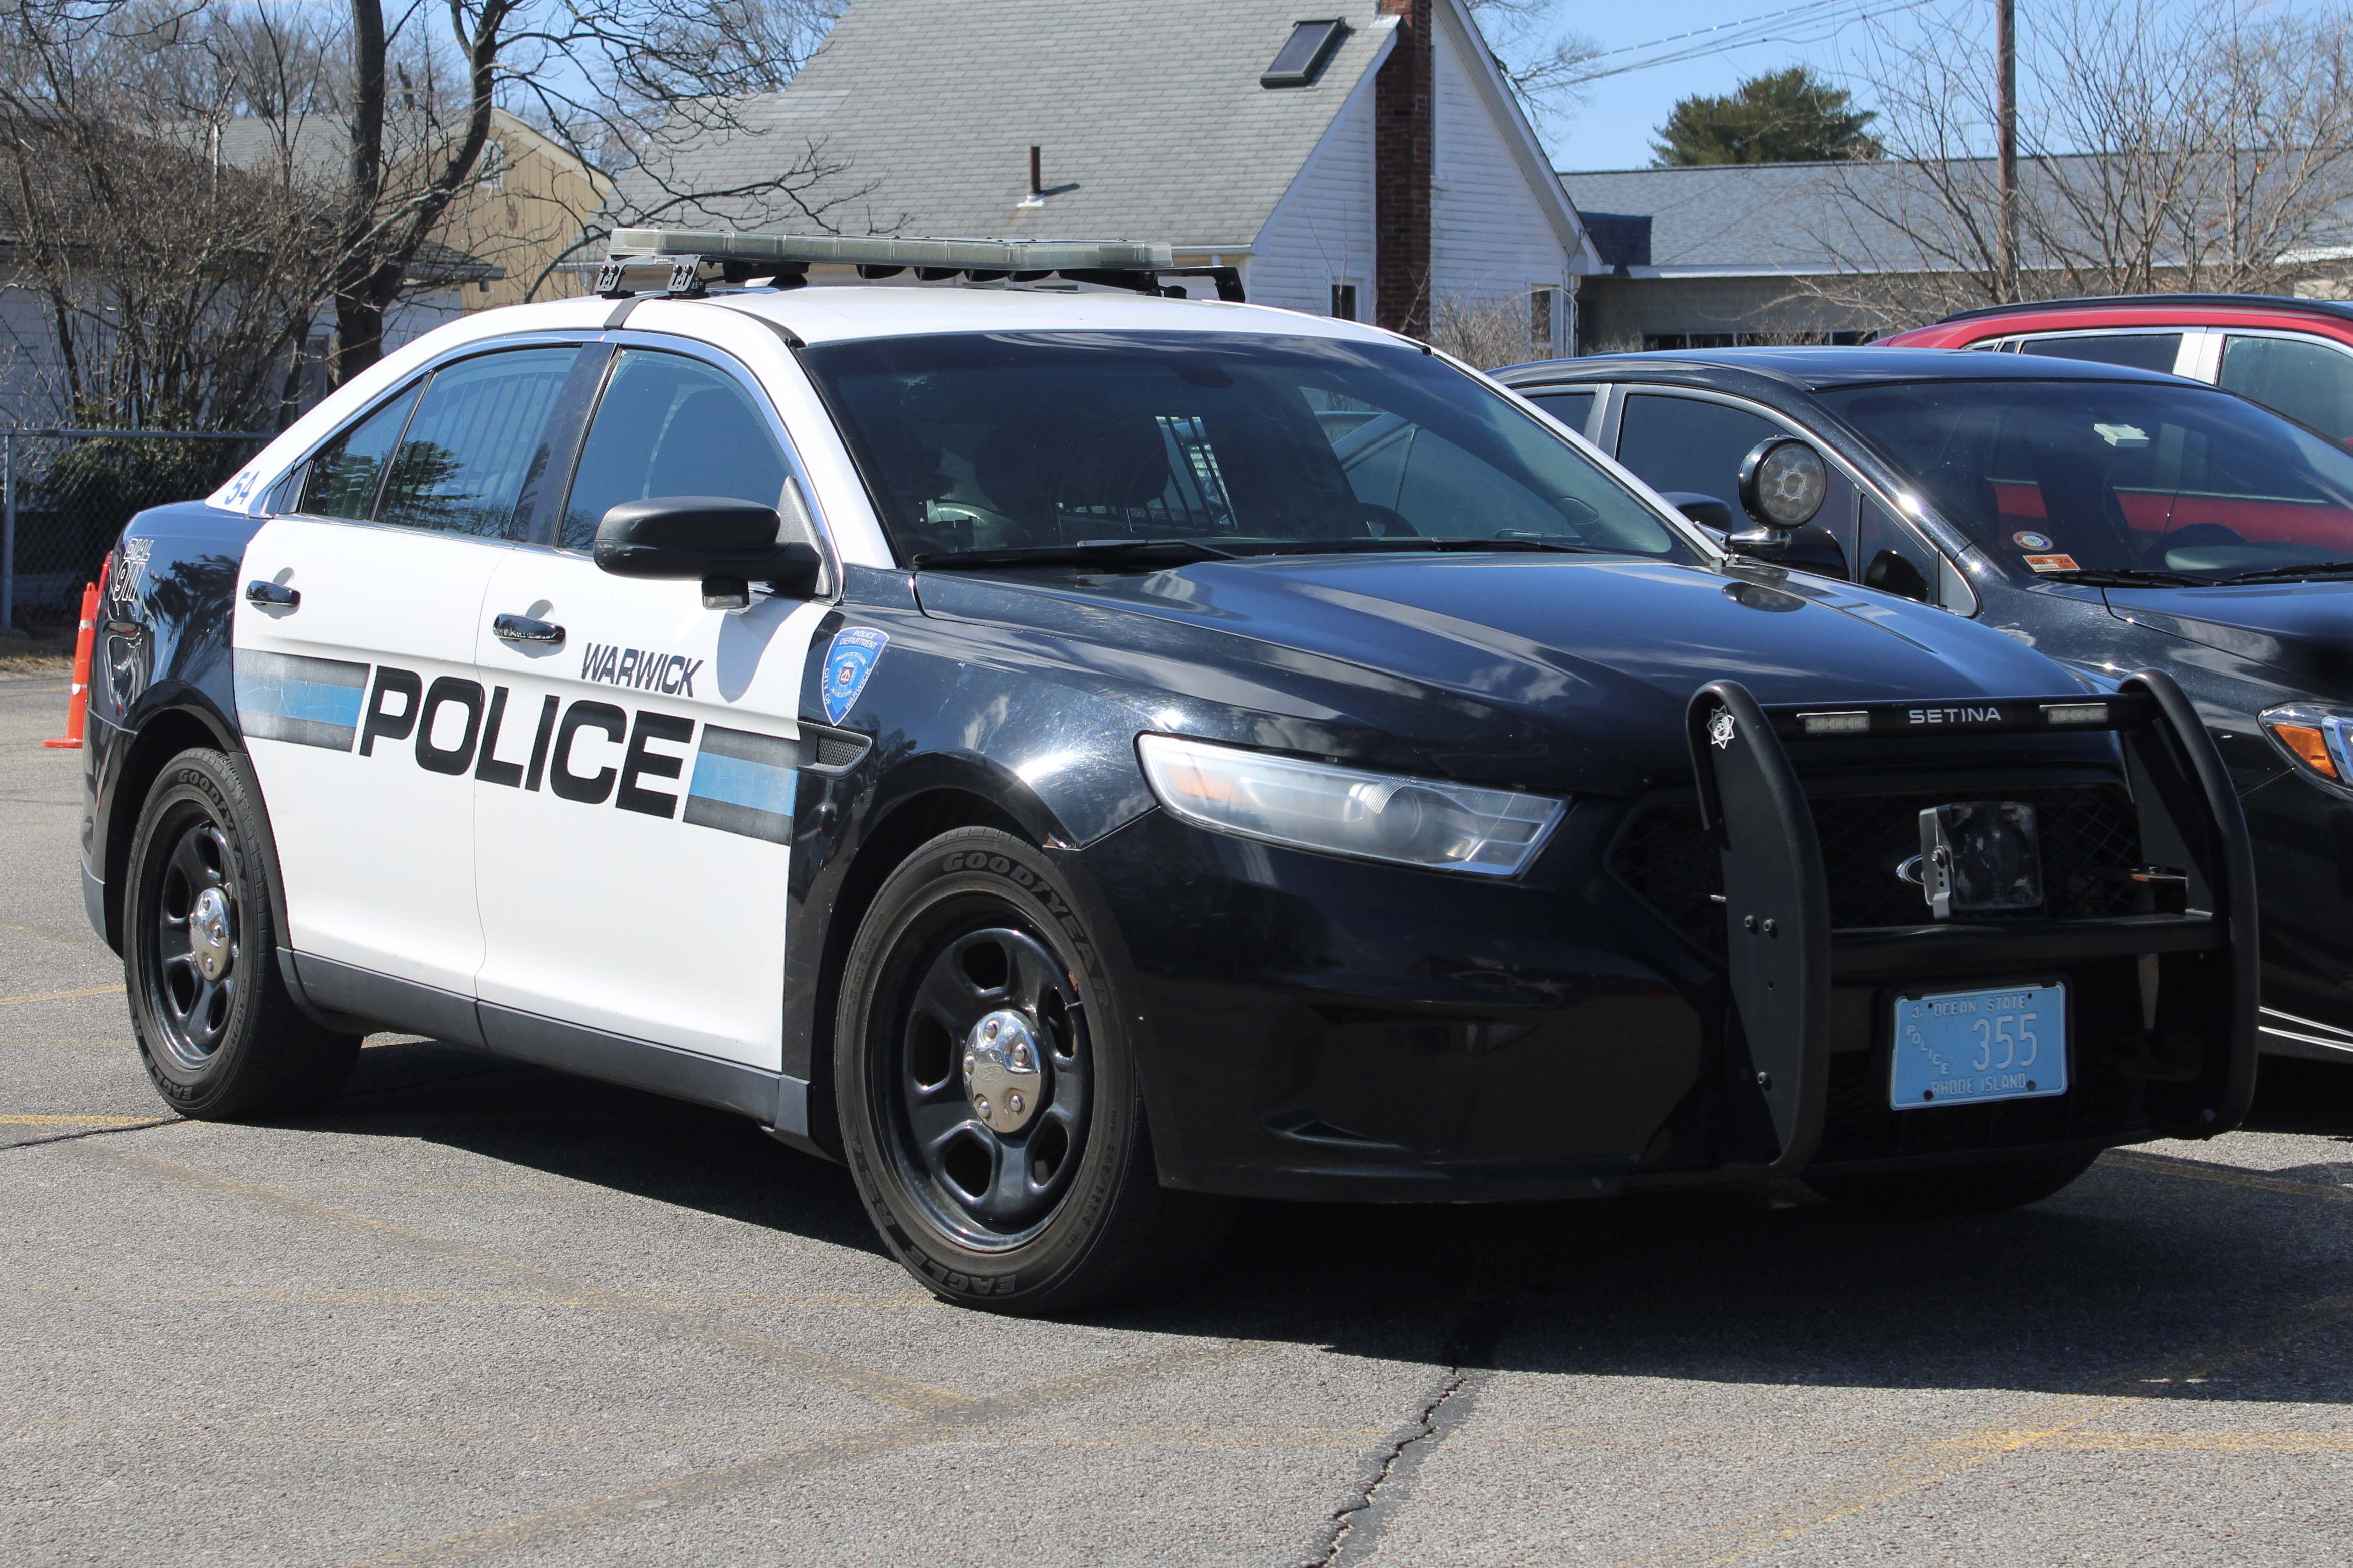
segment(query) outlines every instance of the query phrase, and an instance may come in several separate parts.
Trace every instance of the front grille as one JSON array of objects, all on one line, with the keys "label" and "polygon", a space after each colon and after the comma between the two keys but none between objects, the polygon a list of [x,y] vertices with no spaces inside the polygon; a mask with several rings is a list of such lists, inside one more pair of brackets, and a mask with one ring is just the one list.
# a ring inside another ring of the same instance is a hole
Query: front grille
[{"label": "front grille", "polygon": [[[2037,814],[2046,900],[2040,910],[2020,911],[2024,918],[2094,919],[2135,911],[2137,890],[2125,874],[2141,863],[2136,814],[2126,791],[2115,784],[2017,789],[1977,789],[1814,796],[1810,802],[1822,856],[1832,925],[1839,929],[1923,923],[1931,919],[1921,889],[1895,876],[1896,866],[1919,852],[1918,814],[1936,805],[1969,798],[2030,803]],[[1701,830],[1697,805],[1691,801],[1661,800],[1640,807],[1620,832],[1609,858],[1613,872],[1668,922],[1711,953],[1722,954],[1726,939],[1720,854]]]}]

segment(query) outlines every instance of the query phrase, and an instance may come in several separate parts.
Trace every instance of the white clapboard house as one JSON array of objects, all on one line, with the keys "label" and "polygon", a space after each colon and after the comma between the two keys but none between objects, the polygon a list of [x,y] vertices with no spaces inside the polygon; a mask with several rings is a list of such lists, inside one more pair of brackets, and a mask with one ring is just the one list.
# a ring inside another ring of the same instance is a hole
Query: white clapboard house
[{"label": "white clapboard house", "polygon": [[1525,359],[1566,352],[1574,340],[1573,279],[1602,269],[1535,137],[1461,0],[853,0],[826,43],[785,90],[739,105],[738,126],[690,137],[622,180],[621,221],[768,232],[823,232],[777,195],[676,200],[681,193],[742,192],[800,164],[826,171],[798,195],[837,233],[966,237],[1123,239],[1173,242],[1179,265],[1239,267],[1250,300],[1426,332],[1434,315],[1526,324]]}]

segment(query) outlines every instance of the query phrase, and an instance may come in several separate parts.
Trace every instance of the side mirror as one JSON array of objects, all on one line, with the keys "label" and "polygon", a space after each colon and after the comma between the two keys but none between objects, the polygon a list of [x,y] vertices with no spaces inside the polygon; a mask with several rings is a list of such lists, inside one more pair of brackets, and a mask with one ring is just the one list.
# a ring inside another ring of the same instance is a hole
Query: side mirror
[{"label": "side mirror", "polygon": [[600,520],[592,554],[599,570],[628,578],[702,581],[707,605],[735,608],[748,603],[748,584],[764,582],[783,596],[807,598],[816,589],[822,560],[814,547],[803,542],[779,543],[781,519],[776,508],[728,498],[690,496],[645,499],[614,506]]},{"label": "side mirror", "polygon": [[1719,499],[1701,492],[1661,492],[1662,497],[1687,519],[1715,534],[1719,542],[1734,529],[1735,520],[1730,505]]},{"label": "side mirror", "polygon": [[1823,505],[1828,490],[1828,468],[1821,456],[1807,442],[1782,435],[1761,441],[1745,456],[1738,471],[1738,489],[1743,510],[1761,526],[1731,536],[1731,547],[1746,552],[1772,552],[1786,549],[1790,532],[1810,521]]}]

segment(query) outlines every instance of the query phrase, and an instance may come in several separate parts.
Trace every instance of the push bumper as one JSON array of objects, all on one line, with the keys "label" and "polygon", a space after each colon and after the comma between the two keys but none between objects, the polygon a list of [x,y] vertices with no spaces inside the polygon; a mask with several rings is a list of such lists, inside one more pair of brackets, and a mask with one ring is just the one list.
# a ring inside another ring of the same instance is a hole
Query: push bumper
[{"label": "push bumper", "polygon": [[[1194,1189],[1293,1199],[1456,1201],[1595,1195],[1653,1186],[1994,1159],[2222,1131],[2238,1122],[2253,1092],[2255,1029],[2254,904],[2245,829],[2211,742],[2168,679],[2137,677],[2110,706],[2146,854],[2187,873],[2181,909],[2102,918],[1836,927],[1806,789],[1790,760],[1809,739],[1799,715],[1762,709],[1733,682],[1704,688],[1694,700],[1695,785],[1721,871],[1723,945],[1712,953],[1605,867],[1630,803],[1579,799],[1527,879],[1512,883],[1365,865],[1207,834],[1155,812],[1078,856],[1113,930],[1124,1016],[1140,1054],[1164,1180]],[[1957,987],[2057,973],[2076,999],[2072,1086],[2065,1097],[1895,1112],[1886,1092],[1894,994],[1926,983]],[[1728,744],[1708,733],[1719,710],[1734,716]]]}]

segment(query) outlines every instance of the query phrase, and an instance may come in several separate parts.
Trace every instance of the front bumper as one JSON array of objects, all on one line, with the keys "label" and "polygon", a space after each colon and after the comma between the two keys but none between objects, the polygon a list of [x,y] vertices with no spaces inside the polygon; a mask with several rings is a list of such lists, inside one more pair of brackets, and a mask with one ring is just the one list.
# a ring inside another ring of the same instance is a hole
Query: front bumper
[{"label": "front bumper", "polygon": [[[2252,928],[2251,889],[2216,913],[1838,930],[1791,888],[1742,877],[1725,850],[1726,897],[1778,899],[1775,947],[1789,963],[1745,963],[1694,937],[1610,868],[1635,803],[1579,799],[1527,878],[1512,883],[1367,865],[1211,835],[1154,812],[1078,855],[1120,941],[1112,945],[1124,1018],[1141,1056],[1163,1178],[1175,1186],[1256,1196],[1322,1200],[1458,1201],[1597,1195],[1655,1186],[2005,1158],[2219,1131],[2237,1121],[2253,1084],[2253,959],[2232,938]],[[2031,974],[2064,977],[2073,1000],[2071,1091],[2055,1099],[1892,1111],[1886,1095],[1896,991],[2011,982]],[[2137,795],[2163,793],[2207,850],[2217,888],[2244,864],[2244,826],[2215,811],[2188,757],[2162,779],[2138,763]]]}]

